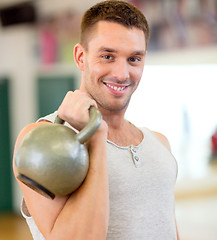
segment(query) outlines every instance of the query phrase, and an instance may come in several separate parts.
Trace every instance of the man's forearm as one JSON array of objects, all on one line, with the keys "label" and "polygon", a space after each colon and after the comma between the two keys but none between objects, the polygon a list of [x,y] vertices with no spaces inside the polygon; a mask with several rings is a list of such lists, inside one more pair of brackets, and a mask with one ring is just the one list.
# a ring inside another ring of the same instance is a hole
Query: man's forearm
[{"label": "man's forearm", "polygon": [[53,240],[58,239],[58,240],[64,237],[64,240],[70,239],[83,240],[90,239],[97,240],[102,240],[106,238],[107,230],[108,226],[109,210],[109,202],[108,179],[107,169],[106,148],[106,138],[101,136],[94,136],[94,139],[89,143],[89,147],[90,165],[87,177],[81,187],[74,193],[70,197],[56,220],[56,221],[49,237],[47,238]]}]

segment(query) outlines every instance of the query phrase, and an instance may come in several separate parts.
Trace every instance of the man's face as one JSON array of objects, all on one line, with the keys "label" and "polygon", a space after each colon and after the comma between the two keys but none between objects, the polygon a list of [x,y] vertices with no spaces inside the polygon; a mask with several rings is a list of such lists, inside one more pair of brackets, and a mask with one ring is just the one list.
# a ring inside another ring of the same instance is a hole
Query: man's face
[{"label": "man's face", "polygon": [[116,23],[105,21],[99,21],[96,25],[88,43],[88,50],[84,52],[84,68],[82,74],[82,79],[81,88],[89,94],[97,103],[99,107],[111,111],[118,111],[125,110],[130,100],[131,96],[136,89],[140,81],[142,74],[144,65],[146,44],[144,34],[142,30],[135,28],[128,28]]}]

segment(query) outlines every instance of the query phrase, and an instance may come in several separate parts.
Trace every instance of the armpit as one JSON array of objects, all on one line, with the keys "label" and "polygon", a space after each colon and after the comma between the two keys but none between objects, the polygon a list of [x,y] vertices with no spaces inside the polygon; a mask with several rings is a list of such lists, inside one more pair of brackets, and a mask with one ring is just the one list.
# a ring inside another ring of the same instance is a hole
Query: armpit
[{"label": "armpit", "polygon": [[22,207],[22,210],[23,214],[27,216],[27,217],[31,217],[31,214],[29,212],[24,199],[23,198],[21,209]]}]

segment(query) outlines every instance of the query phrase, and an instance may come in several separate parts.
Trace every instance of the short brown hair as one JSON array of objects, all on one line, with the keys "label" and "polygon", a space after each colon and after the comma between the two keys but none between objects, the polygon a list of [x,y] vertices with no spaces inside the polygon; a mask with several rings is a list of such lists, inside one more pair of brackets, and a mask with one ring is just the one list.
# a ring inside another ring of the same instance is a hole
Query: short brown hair
[{"label": "short brown hair", "polygon": [[148,23],[143,13],[134,6],[133,5],[123,1],[113,0],[108,0],[98,3],[87,10],[84,14],[81,22],[80,35],[80,43],[87,49],[88,36],[90,36],[90,32],[95,24],[101,20],[119,23],[124,26],[130,28],[135,27],[142,30],[144,32],[146,41],[146,48],[150,35]]}]

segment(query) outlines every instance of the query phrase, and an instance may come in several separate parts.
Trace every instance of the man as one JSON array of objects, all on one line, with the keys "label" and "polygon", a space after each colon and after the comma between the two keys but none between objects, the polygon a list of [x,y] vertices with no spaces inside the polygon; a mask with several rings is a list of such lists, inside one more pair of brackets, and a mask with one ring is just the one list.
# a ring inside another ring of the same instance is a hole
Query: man
[{"label": "man", "polygon": [[[90,166],[86,179],[80,188],[69,196],[63,197],[57,197],[53,200],[49,200],[28,188],[18,181],[23,192],[24,200],[22,209],[35,239],[59,239],[92,240],[113,239],[130,240],[134,239],[161,240],[177,239],[174,209],[174,188],[177,172],[177,165],[169,150],[169,144],[166,138],[158,133],[153,133],[146,128],[139,129],[123,118],[132,95],[138,86],[143,70],[149,33],[147,21],[141,12],[130,4],[120,1],[106,1],[95,5],[84,14],[82,21],[80,43],[75,46],[74,51],[75,62],[81,71],[81,84],[79,90],[68,92],[58,110],[58,115],[73,127],[79,130],[83,128],[89,120],[89,109],[92,105],[99,109],[103,117],[103,122],[98,130],[87,144],[90,158]],[[54,113],[24,128],[18,137],[15,150],[26,133],[35,127],[52,122],[57,113]],[[15,177],[17,174],[16,167],[14,166]]]}]

